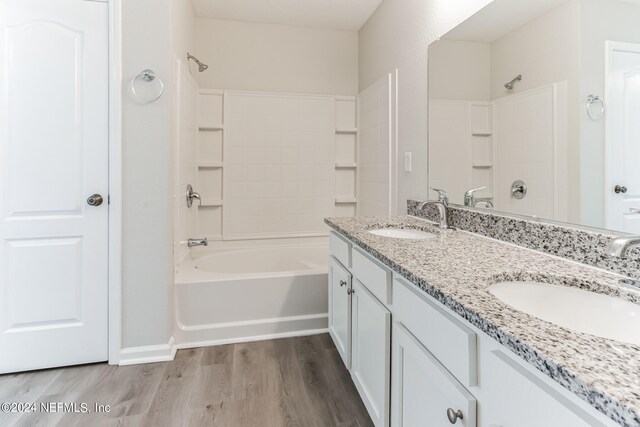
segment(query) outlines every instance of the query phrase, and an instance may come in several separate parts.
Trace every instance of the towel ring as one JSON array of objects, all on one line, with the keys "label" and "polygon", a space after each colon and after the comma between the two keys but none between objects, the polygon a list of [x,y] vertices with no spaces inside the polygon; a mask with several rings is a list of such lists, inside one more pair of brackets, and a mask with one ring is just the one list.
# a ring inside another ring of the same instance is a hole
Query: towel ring
[{"label": "towel ring", "polygon": [[[151,103],[159,99],[162,95],[164,91],[164,85],[161,79],[155,74],[153,70],[146,69],[141,72],[134,78],[132,80],[130,85],[132,93],[135,99],[139,102],[145,104]],[[139,96],[135,89],[136,81],[140,80],[146,83],[150,83],[157,79],[160,86],[159,94],[155,98],[149,99],[145,99]]]},{"label": "towel ring", "polygon": [[[605,104],[603,99],[596,95],[591,95],[587,96],[586,111],[589,118],[593,120],[597,120],[601,118],[604,114],[605,110]],[[591,111],[591,106],[595,103],[600,103],[600,110],[594,115]]]}]

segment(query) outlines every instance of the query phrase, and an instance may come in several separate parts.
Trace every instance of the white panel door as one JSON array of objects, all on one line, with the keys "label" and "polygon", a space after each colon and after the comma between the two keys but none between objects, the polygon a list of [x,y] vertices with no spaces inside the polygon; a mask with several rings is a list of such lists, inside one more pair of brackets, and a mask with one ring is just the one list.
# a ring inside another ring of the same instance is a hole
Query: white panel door
[{"label": "white panel door", "polygon": [[391,315],[384,305],[377,300],[359,280],[353,280],[352,287],[352,340],[351,373],[353,380],[373,422],[376,427],[385,427],[389,425],[390,371],[390,365]]},{"label": "white panel door", "polygon": [[[108,195],[108,3],[78,0],[0,0],[0,149],[0,373],[107,360]],[[101,194],[105,201],[100,206],[88,206],[88,197],[94,194]]]},{"label": "white panel door", "polygon": [[406,328],[396,321],[393,326],[393,350],[392,359],[393,363],[392,374],[393,381],[391,399],[391,427],[444,427],[454,425],[464,427],[476,427],[476,400],[449,372]]},{"label": "white panel door", "polygon": [[605,201],[606,207],[605,216],[606,228],[636,234],[640,233],[640,173],[636,162],[640,157],[640,85],[640,44],[610,42],[608,45],[607,96],[608,109],[606,117],[606,148]]}]

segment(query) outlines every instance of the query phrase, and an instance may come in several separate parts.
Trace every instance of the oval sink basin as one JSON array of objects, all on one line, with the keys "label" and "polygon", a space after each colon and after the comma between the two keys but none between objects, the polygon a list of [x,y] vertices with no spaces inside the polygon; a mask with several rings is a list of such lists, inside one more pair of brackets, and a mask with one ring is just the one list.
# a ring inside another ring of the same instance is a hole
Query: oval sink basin
[{"label": "oval sink basin", "polygon": [[576,331],[631,344],[640,345],[640,306],[619,298],[609,296],[565,286],[534,282],[502,282],[489,286],[489,292],[508,305],[518,310],[554,324]]},{"label": "oval sink basin", "polygon": [[375,235],[380,236],[392,238],[407,239],[412,239],[419,240],[433,238],[437,237],[436,234],[414,229],[383,228],[378,229],[370,230],[368,232]]}]

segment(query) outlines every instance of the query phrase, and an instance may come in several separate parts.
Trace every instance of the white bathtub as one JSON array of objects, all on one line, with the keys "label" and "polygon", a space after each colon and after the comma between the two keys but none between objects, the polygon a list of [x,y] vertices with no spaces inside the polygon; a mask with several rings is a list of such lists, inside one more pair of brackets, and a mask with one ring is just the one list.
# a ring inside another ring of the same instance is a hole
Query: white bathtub
[{"label": "white bathtub", "polygon": [[177,270],[175,288],[175,309],[176,325],[173,335],[179,348],[183,348],[327,332],[327,269],[328,247],[324,245],[284,246],[232,249],[207,252],[186,261]]}]

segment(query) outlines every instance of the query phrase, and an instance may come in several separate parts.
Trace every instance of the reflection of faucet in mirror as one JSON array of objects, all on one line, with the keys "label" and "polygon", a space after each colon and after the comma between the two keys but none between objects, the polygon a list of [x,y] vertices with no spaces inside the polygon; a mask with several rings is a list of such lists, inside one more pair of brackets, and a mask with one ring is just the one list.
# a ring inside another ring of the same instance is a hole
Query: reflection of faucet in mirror
[{"label": "reflection of faucet in mirror", "polygon": [[479,204],[484,204],[486,207],[493,208],[494,206],[491,198],[478,198],[474,196],[475,192],[486,189],[486,186],[480,187],[468,190],[464,194],[464,206],[475,207]]}]

